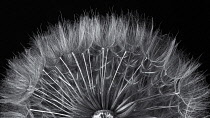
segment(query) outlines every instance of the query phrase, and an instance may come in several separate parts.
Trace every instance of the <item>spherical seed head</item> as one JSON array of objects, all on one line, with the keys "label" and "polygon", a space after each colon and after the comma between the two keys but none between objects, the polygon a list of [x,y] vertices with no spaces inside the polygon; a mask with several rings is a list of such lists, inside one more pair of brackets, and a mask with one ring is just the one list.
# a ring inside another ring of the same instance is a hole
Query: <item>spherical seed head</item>
[{"label": "spherical seed head", "polygon": [[114,113],[108,110],[98,110],[100,111],[96,111],[92,117],[93,118],[114,118],[113,114]]},{"label": "spherical seed head", "polygon": [[[81,17],[80,21],[73,24],[66,22],[58,25],[53,28],[47,33],[36,36],[32,48],[28,49],[22,54],[21,58],[16,58],[10,62],[10,70],[7,75],[3,86],[0,86],[1,103],[10,103],[24,107],[28,113],[20,113],[27,117],[36,118],[47,117],[66,118],[110,118],[146,118],[150,117],[167,118],[188,118],[198,118],[206,116],[205,109],[209,102],[206,98],[210,94],[204,80],[206,77],[196,71],[199,66],[197,62],[187,59],[181,52],[176,50],[177,46],[174,39],[168,36],[160,34],[158,31],[154,31],[153,26],[148,24],[144,21],[139,21],[138,17],[129,15],[127,18],[123,16],[119,17],[112,15],[105,18],[96,16],[91,18],[87,16]],[[12,111],[4,114],[6,114],[16,118],[19,111]]]}]

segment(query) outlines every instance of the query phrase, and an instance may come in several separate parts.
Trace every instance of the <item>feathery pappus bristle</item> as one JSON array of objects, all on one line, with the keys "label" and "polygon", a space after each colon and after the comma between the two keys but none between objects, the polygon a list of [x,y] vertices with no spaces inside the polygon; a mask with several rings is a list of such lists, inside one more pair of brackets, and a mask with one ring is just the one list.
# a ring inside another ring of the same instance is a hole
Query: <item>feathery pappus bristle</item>
[{"label": "feathery pappus bristle", "polygon": [[77,22],[71,23],[66,21],[50,28],[48,32],[36,36],[31,48],[27,49],[22,54],[9,62],[10,69],[8,69],[6,77],[1,87],[0,93],[1,99],[2,107],[9,107],[0,113],[1,117],[42,118],[199,118],[208,117],[209,93],[208,85],[205,81],[205,75],[197,71],[200,64],[192,59],[185,56],[182,52],[177,50],[177,44],[174,39],[167,35],[162,35],[158,30],[154,30],[153,24],[139,18],[131,14],[127,16],[123,16],[108,15],[104,17],[98,15],[91,17],[86,15],[81,17]]}]

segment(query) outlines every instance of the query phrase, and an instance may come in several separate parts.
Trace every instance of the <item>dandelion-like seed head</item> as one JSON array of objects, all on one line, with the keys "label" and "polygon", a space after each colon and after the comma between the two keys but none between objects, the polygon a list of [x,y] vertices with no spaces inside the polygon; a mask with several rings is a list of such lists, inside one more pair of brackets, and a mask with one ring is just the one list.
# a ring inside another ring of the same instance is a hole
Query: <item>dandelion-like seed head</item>
[{"label": "dandelion-like seed head", "polygon": [[19,58],[16,58],[9,62],[10,68],[0,91],[2,98],[0,102],[6,104],[14,104],[25,110],[6,111],[1,113],[2,116],[38,118],[134,118],[199,118],[207,116],[206,107],[207,109],[209,91],[205,81],[205,76],[201,73],[196,71],[200,64],[186,57],[182,52],[177,50],[177,45],[174,38],[167,35],[163,35],[153,28],[153,24],[145,21],[141,21],[138,17],[131,15],[123,16],[108,15],[105,17],[96,16],[90,17],[86,16],[82,16],[79,21],[72,24],[69,22],[63,22],[51,28],[49,32],[37,35],[31,48],[26,50]]}]

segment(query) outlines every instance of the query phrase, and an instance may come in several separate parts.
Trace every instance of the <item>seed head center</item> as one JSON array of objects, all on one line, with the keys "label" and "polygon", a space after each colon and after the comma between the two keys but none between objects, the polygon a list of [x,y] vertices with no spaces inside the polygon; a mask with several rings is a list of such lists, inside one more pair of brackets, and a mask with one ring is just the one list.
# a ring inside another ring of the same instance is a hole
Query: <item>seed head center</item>
[{"label": "seed head center", "polygon": [[99,110],[97,111],[96,111],[92,117],[93,118],[114,118],[113,112],[108,110]]}]

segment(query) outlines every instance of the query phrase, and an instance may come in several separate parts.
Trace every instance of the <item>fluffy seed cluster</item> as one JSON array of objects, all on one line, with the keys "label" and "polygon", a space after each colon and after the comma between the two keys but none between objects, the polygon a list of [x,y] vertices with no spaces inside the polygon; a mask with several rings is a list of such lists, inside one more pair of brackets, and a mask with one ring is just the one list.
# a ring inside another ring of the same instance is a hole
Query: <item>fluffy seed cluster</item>
[{"label": "fluffy seed cluster", "polygon": [[7,74],[0,89],[2,108],[0,115],[4,118],[8,117],[33,118],[200,118],[207,117],[208,114],[206,110],[208,105],[209,90],[203,74],[196,71],[200,64],[186,57],[182,52],[177,50],[177,45],[174,39],[153,29],[153,25],[141,20],[131,15],[127,17],[123,16],[108,15],[105,17],[97,16],[91,17],[87,16],[83,16],[76,22],[72,23],[68,22],[60,23],[45,33],[37,35],[30,49],[26,49],[24,53],[9,62],[10,69],[8,69]]}]

